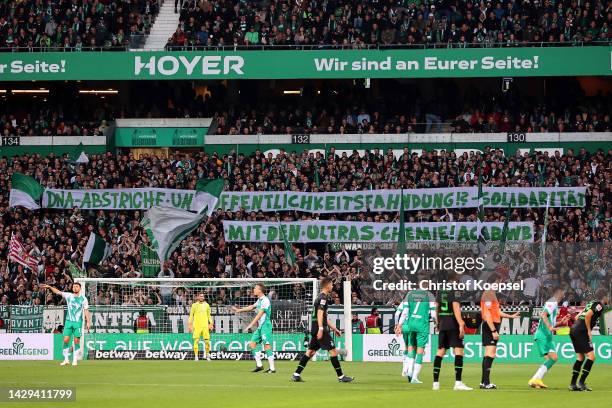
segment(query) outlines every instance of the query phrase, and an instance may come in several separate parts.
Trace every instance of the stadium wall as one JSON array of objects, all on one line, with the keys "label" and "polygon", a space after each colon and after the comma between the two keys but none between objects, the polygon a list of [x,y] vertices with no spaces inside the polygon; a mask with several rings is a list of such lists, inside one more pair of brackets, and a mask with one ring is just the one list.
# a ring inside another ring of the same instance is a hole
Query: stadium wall
[{"label": "stadium wall", "polygon": [[250,154],[256,151],[277,153],[282,149],[288,152],[306,150],[325,154],[331,147],[335,147],[337,155],[345,150],[350,155],[354,149],[360,151],[378,149],[384,150],[393,149],[396,156],[401,156],[404,147],[408,147],[410,151],[419,153],[423,150],[438,150],[455,151],[458,155],[466,151],[483,150],[487,147],[501,148],[507,156],[514,154],[519,150],[523,153],[537,151],[548,151],[551,155],[558,150],[560,154],[571,148],[576,152],[582,147],[592,152],[598,149],[612,149],[612,132],[592,132],[590,133],[468,133],[463,134],[451,133],[407,134],[366,134],[352,135],[330,134],[304,135],[206,135],[204,150],[209,153],[216,152],[220,154],[237,153]]},{"label": "stadium wall", "polygon": [[[0,157],[8,157],[27,154],[39,154],[46,157],[52,153],[57,155],[70,154],[80,154],[80,149],[84,150],[87,154],[100,154],[109,150],[106,136],[28,136],[22,137],[1,137],[0,153]],[[78,146],[82,144],[82,148]]]},{"label": "stadium wall", "polygon": [[[305,150],[324,153],[334,146],[337,154],[345,151],[350,155],[354,149],[360,151],[378,149],[384,150],[393,149],[395,155],[400,157],[405,146],[412,152],[419,153],[423,150],[440,150],[455,151],[458,155],[466,151],[483,150],[487,147],[502,148],[505,154],[514,154],[519,150],[523,153],[537,150],[562,153],[571,148],[575,151],[584,148],[591,152],[601,149],[605,151],[612,149],[612,132],[572,133],[502,133],[488,134],[468,133],[464,134],[450,133],[410,134],[392,135],[388,134],[316,135],[207,135],[207,129],[198,128],[196,136],[197,142],[186,144],[173,145],[172,141],[173,137],[184,138],[171,132],[166,139],[170,142],[165,146],[176,150],[184,147],[197,148],[209,153],[227,154],[231,152],[250,154],[257,150],[275,153],[283,149],[288,152]],[[0,137],[0,157],[4,156],[8,157],[26,154],[54,155],[74,154],[80,143],[87,154],[98,154],[115,150],[115,137],[97,136],[29,136],[25,137]],[[114,132],[127,132],[125,143],[119,143],[118,147],[128,147],[132,141],[134,127]],[[158,147],[165,144],[156,140],[148,145],[146,136],[134,147]],[[507,140],[520,140],[520,142],[511,142]]]}]

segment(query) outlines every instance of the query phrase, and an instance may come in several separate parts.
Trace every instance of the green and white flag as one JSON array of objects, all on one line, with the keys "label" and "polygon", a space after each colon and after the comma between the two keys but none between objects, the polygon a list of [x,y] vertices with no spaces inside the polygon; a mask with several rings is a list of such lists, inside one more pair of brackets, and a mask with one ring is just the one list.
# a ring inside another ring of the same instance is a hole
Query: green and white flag
[{"label": "green and white flag", "polygon": [[43,194],[44,190],[40,184],[34,179],[18,172],[12,174],[9,202],[9,207],[21,206],[33,210],[41,208],[38,202]]},{"label": "green and white flag", "polygon": [[215,211],[224,186],[224,179],[217,179],[209,180],[201,179],[197,181],[196,192],[194,198],[194,206],[191,208],[197,208],[199,213],[205,210],[207,215],[210,216]]},{"label": "green and white flag", "polygon": [[151,240],[152,246],[162,263],[170,258],[171,254],[185,237],[189,235],[202,221],[206,217],[206,213],[193,213],[186,211],[168,207],[164,207],[154,206],[147,211],[141,221],[141,225]]},{"label": "green and white flag", "polygon": [[545,256],[548,225],[549,207],[548,205],[545,209],[543,230],[541,238],[540,253],[539,272],[541,275],[546,274],[546,263]]},{"label": "green and white flag", "polygon": [[406,238],[405,217],[405,205],[404,201],[403,188],[400,200],[399,224],[398,243],[398,255],[405,255]]},{"label": "green and white flag", "polygon": [[501,252],[503,253],[505,249],[505,244],[507,240],[509,224],[509,220],[511,216],[512,207],[508,206],[505,216],[505,218],[502,231],[502,235],[500,241],[500,245],[499,247]]},{"label": "green and white flag", "polygon": [[71,262],[69,262],[68,265],[68,269],[73,279],[79,278],[83,278],[87,276],[86,272],[81,269],[77,266]]},{"label": "green and white flag", "polygon": [[485,221],[485,209],[483,198],[484,198],[483,183],[483,174],[485,166],[484,159],[479,163],[478,188],[477,198],[478,202],[478,213],[477,217],[479,226],[478,227],[478,231],[479,235],[478,239],[479,243],[484,245],[489,239],[486,229],[482,229],[482,225]]},{"label": "green and white flag", "polygon": [[284,249],[285,258],[286,262],[290,265],[294,265],[297,261],[295,253],[291,245],[287,239],[286,235],[279,221],[279,231],[282,237]]},{"label": "green and white flag", "polygon": [[143,244],[141,244],[140,252],[141,258],[141,266],[142,274],[144,278],[155,278],[159,274],[160,268],[160,262],[156,252],[154,250]]},{"label": "green and white flag", "polygon": [[95,233],[91,232],[89,239],[84,251],[82,267],[87,272],[87,266],[98,265],[111,256],[111,245],[106,242],[102,237]]},{"label": "green and white flag", "polygon": [[74,152],[72,156],[72,160],[76,163],[88,163],[89,159],[86,153],[85,154],[83,143],[80,143]]}]

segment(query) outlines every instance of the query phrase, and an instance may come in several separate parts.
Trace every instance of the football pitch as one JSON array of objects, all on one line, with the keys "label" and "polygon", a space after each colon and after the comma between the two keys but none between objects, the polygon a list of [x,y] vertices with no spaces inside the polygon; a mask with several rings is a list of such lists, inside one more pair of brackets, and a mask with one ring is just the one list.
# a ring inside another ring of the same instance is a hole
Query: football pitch
[{"label": "football pitch", "polygon": [[[184,407],[188,406],[265,408],[282,407],[393,407],[408,406],[451,407],[479,406],[500,407],[610,407],[612,399],[612,365],[596,364],[587,382],[594,392],[568,392],[567,387],[571,371],[571,364],[556,364],[544,379],[550,388],[546,390],[529,389],[527,382],[538,366],[530,364],[494,364],[491,379],[500,389],[488,391],[476,389],[470,392],[453,392],[454,376],[452,361],[442,366],[441,391],[431,391],[431,364],[425,364],[420,377],[425,382],[420,385],[411,385],[400,375],[401,363],[343,363],[345,374],[357,377],[354,383],[338,383],[330,363],[326,361],[310,362],[303,374],[304,383],[291,383],[290,378],[297,362],[278,361],[276,374],[250,373],[254,363],[245,361],[185,361],[181,362],[131,361],[84,361],[77,367],[68,366],[60,367],[57,361],[22,362],[2,362],[0,372],[0,387],[74,387],[76,391],[76,403],[70,403],[66,406],[91,408],[100,407],[122,408],[135,407]],[[464,370],[464,383],[476,388],[480,379],[480,364],[467,364]],[[0,403],[0,406],[41,407],[39,403]],[[43,406],[65,406],[57,403],[48,403]]]}]

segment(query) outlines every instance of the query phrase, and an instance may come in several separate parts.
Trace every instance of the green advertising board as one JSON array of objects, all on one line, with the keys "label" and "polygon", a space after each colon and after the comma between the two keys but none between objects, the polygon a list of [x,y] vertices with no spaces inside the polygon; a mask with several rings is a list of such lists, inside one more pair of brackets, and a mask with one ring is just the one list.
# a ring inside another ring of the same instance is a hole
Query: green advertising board
[{"label": "green advertising board", "polygon": [[[542,360],[532,335],[502,335],[497,347],[496,362],[500,362],[541,363]],[[464,341],[465,346],[464,353],[464,358],[466,362],[481,362],[484,355],[484,349],[480,335],[466,335]],[[559,335],[554,337],[555,345],[559,360],[558,361],[562,363],[574,363],[576,355],[569,336],[561,336]],[[593,336],[593,346],[599,362],[612,363],[612,336]],[[432,350],[437,350],[437,335],[431,337],[432,345]],[[446,353],[445,359],[452,359],[450,351]]]},{"label": "green advertising board", "polygon": [[[190,333],[143,334],[126,333],[99,333],[84,335],[85,357],[92,357],[91,351],[112,351],[116,352],[135,351],[169,351],[188,352],[192,350],[192,339]],[[505,363],[540,363],[542,359],[531,335],[503,335],[499,341],[496,362]],[[248,344],[251,334],[243,333],[212,333],[211,338],[211,350],[231,353],[218,358],[232,359],[232,353],[249,351]],[[275,334],[272,340],[273,351],[280,353],[304,352],[304,334],[300,333]],[[465,362],[478,363],[482,361],[484,353],[480,335],[465,335]],[[612,364],[612,336],[593,336],[593,344],[599,363]],[[575,354],[569,336],[555,336],[555,346],[560,363],[571,363],[575,361]],[[353,334],[352,344],[353,354],[353,361],[363,361],[366,350],[365,336],[376,336],[385,337],[385,335],[369,335]],[[59,360],[63,358],[62,352],[63,338],[62,334],[55,334],[54,339],[54,359]],[[129,359],[129,356],[118,354],[101,357],[108,359]],[[181,356],[157,356],[151,358],[168,359],[184,359],[187,355]],[[430,336],[432,350],[437,350],[437,336]],[[390,351],[401,354],[403,341],[398,337],[399,346]],[[336,345],[338,349],[344,348],[344,338],[336,338]],[[452,356],[449,350],[445,358],[451,360]],[[318,357],[326,358],[322,351]]]},{"label": "green advertising board", "polygon": [[202,147],[204,144],[204,138],[209,128],[152,128],[142,127],[140,128],[117,128],[115,132],[115,147],[122,147]]},{"label": "green advertising board", "polygon": [[589,46],[585,47],[441,49],[399,50],[234,51],[148,52],[124,52],[108,53],[86,52],[3,53],[0,57],[0,81],[54,80],[124,80],[231,79],[369,78],[493,77],[611,75],[611,48],[607,46]]}]

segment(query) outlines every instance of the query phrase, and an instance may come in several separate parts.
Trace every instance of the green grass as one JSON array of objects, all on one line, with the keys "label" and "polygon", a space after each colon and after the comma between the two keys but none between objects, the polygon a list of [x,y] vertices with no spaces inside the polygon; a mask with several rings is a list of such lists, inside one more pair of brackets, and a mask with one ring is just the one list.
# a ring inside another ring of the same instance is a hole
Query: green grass
[{"label": "green grass", "polygon": [[[498,364],[493,366],[492,379],[500,389],[493,391],[453,392],[454,376],[451,362],[442,367],[441,391],[431,392],[431,364],[426,364],[421,374],[423,385],[410,385],[399,375],[402,365],[389,363],[343,363],[346,374],[357,377],[352,384],[339,384],[329,362],[310,362],[303,374],[306,383],[291,383],[290,378],[297,362],[277,362],[277,374],[251,373],[252,362],[217,361],[213,362],[97,361],[84,361],[77,367],[68,366],[60,367],[57,361],[39,362],[4,362],[0,363],[0,386],[38,387],[67,386],[76,387],[77,403],[66,405],[71,407],[104,408],[157,407],[245,407],[249,408],[298,407],[377,407],[424,406],[477,407],[485,405],[491,407],[610,407],[612,399],[612,365],[596,364],[588,381],[594,392],[571,393],[567,390],[571,365],[555,365],[545,378],[549,390],[532,390],[525,384],[538,366],[527,364]],[[464,370],[464,382],[473,387],[477,386],[480,378],[480,364],[468,364]],[[18,403],[16,407],[42,407],[39,404]],[[62,404],[43,404],[47,406],[65,406]],[[9,406],[0,402],[0,407]]]}]

